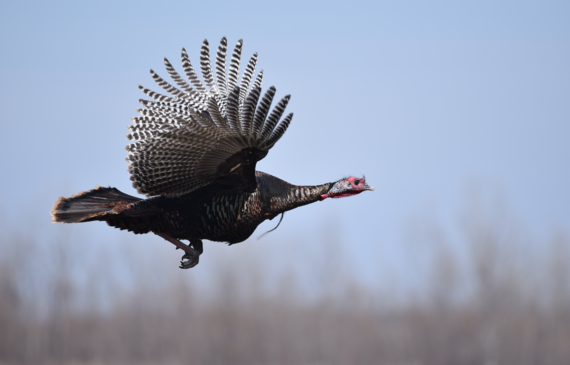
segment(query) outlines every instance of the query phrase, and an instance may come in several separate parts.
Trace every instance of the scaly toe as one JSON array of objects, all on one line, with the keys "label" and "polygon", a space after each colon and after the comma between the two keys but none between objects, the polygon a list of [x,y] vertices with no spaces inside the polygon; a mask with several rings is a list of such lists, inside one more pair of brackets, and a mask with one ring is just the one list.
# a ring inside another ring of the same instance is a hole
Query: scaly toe
[{"label": "scaly toe", "polygon": [[188,254],[185,254],[182,258],[180,268],[183,269],[187,269],[191,268],[195,266],[199,263],[199,257],[197,256],[192,256]]}]

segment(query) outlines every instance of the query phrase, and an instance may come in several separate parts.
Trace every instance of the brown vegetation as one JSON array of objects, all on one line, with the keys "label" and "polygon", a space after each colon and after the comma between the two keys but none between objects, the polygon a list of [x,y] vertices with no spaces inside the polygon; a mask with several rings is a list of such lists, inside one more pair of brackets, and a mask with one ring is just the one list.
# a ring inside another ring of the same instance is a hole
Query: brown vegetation
[{"label": "brown vegetation", "polygon": [[[46,246],[16,233],[4,235],[0,260],[0,364],[435,364],[439,365],[482,364],[570,364],[570,284],[569,241],[561,234],[539,245],[527,243],[512,227],[507,229],[500,223],[467,217],[461,237],[454,239],[436,230],[419,231],[414,240],[423,244],[425,253],[418,264],[423,276],[418,288],[394,293],[384,284],[372,285],[360,282],[346,267],[340,274],[336,266],[343,258],[329,256],[331,242],[318,248],[325,258],[312,269],[321,286],[307,286],[308,277],[292,268],[272,277],[267,274],[270,265],[261,257],[246,258],[234,251],[223,258],[216,252],[206,252],[211,265],[196,271],[178,270],[172,256],[166,257],[140,242],[129,242],[125,250],[138,245],[145,249],[120,256],[117,260],[96,253],[81,260],[81,249],[63,236]],[[247,260],[248,271],[236,270],[228,260]]]}]

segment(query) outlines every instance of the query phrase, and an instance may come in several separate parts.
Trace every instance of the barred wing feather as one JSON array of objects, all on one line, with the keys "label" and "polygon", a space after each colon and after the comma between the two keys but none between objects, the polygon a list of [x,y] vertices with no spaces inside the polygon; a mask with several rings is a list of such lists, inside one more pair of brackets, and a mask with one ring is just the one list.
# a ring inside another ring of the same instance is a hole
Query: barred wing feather
[{"label": "barred wing feather", "polygon": [[260,71],[251,85],[257,61],[257,53],[250,59],[240,82],[238,82],[242,45],[242,40],[238,40],[226,72],[227,39],[223,37],[216,54],[215,80],[210,58],[208,41],[204,41],[200,54],[200,67],[205,83],[199,79],[185,50],[182,50],[182,66],[190,83],[183,79],[166,58],[165,63],[168,74],[179,88],[169,83],[151,69],[151,75],[158,85],[172,96],[162,95],[139,85],[140,90],[154,100],[141,100],[142,108],[136,111],[141,115],[133,118],[127,138],[134,141],[126,147],[128,154],[129,171],[133,185],[139,193],[149,196],[179,196],[210,184],[217,184],[239,191],[252,191],[256,188],[255,164],[263,158],[285,132],[291,121],[293,114],[289,114],[277,125],[291,96],[284,96],[266,119],[275,91],[274,87],[269,88],[258,105],[264,71]]}]

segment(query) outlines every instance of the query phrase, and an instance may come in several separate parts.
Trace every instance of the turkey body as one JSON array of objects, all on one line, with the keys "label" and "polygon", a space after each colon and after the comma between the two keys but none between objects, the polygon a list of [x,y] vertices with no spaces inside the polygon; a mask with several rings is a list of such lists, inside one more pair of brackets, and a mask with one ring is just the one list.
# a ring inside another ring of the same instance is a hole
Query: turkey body
[{"label": "turkey body", "polygon": [[231,244],[242,242],[252,235],[259,224],[268,219],[270,220],[284,212],[322,199],[321,195],[330,190],[334,183],[330,183],[316,186],[295,186],[266,173],[256,171],[256,189],[250,192],[227,193],[228,187],[212,184],[178,197],[155,197],[117,206],[117,215],[104,215],[99,217],[111,226],[139,234],[152,232],[168,235],[177,239],[222,241]]},{"label": "turkey body", "polygon": [[[240,80],[239,71],[243,41],[239,40],[232,54],[229,66],[226,70],[227,40],[223,37],[216,52],[215,79],[209,53],[209,43],[205,39],[200,52],[200,66],[204,82],[197,75],[184,48],[181,54],[182,66],[189,82],[182,78],[167,59],[164,60],[167,72],[178,87],[173,86],[151,70],[153,80],[172,96],[162,95],[139,85],[139,89],[153,100],[139,100],[144,108],[137,109],[139,116],[131,118],[130,132],[126,138],[132,142],[126,146],[128,167],[133,187],[149,199],[143,199],[126,194],[114,188],[97,188],[66,198],[58,198],[51,212],[54,223],[78,223],[92,221],[105,221],[111,226],[138,234],[153,233],[165,239],[184,251],[181,268],[194,267],[203,251],[202,240],[220,241],[235,244],[250,237],[259,224],[289,210],[324,199],[351,196],[373,188],[366,184],[364,178],[349,177],[334,182],[313,186],[296,186],[268,174],[256,170],[256,163],[263,159],[284,134],[291,122],[294,113],[282,117],[291,96],[287,95],[270,108],[277,90],[271,85],[262,96],[263,69],[254,78],[257,61],[257,52],[251,57]],[[180,240],[189,240],[188,246]]]}]

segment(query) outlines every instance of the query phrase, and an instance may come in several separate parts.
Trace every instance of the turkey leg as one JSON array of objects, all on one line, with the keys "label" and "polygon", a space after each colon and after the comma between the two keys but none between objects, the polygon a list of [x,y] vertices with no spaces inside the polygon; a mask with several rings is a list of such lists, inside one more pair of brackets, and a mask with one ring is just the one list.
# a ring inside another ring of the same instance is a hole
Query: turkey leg
[{"label": "turkey leg", "polygon": [[177,248],[182,249],[185,253],[182,258],[180,268],[184,269],[188,269],[196,266],[199,262],[199,257],[203,250],[202,242],[199,240],[190,240],[191,245],[195,247],[195,249],[174,238],[168,235],[154,232],[159,236],[170,242],[176,246]]}]

